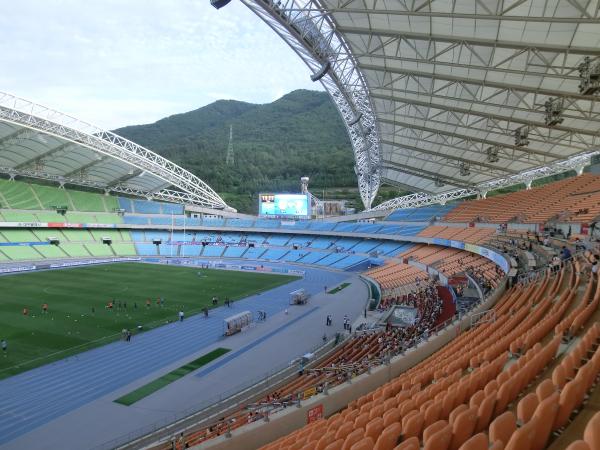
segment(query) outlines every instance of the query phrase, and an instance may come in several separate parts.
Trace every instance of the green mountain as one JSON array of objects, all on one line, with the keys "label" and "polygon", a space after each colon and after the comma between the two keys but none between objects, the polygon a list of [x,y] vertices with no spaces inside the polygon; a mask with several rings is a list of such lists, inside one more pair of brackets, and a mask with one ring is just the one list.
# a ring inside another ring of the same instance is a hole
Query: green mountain
[{"label": "green mountain", "polygon": [[[344,125],[328,95],[323,92],[296,90],[271,103],[259,105],[230,100],[220,100],[196,110],[167,117],[152,124],[124,127],[115,132],[168,158],[197,175],[222,195],[230,205],[243,212],[255,212],[257,203],[256,194],[261,191],[299,191],[299,178],[308,175],[311,179],[311,188],[317,192],[325,188],[356,188],[356,178],[353,170],[354,160],[351,147]],[[225,164],[230,125],[233,125],[233,141],[235,164],[231,166]]]}]

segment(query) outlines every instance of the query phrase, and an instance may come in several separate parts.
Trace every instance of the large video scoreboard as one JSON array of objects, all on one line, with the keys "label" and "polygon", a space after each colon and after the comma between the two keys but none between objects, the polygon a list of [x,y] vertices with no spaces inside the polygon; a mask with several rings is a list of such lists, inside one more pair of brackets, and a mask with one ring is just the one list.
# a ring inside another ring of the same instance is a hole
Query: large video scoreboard
[{"label": "large video scoreboard", "polygon": [[310,218],[310,199],[308,194],[285,194],[261,193],[259,196],[259,216],[264,217],[291,219],[306,219]]}]

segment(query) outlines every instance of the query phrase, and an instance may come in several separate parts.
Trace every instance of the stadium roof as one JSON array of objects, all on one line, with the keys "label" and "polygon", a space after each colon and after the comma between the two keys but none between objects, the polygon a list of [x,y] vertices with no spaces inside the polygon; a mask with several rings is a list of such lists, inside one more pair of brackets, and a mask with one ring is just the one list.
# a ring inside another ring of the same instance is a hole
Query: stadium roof
[{"label": "stadium roof", "polygon": [[112,192],[221,209],[231,209],[207,184],[191,173],[157,154],[115,134],[61,113],[5,93],[0,92],[0,172],[15,176],[22,176],[56,181],[62,185],[69,184],[92,187]]},{"label": "stadium roof", "polygon": [[[583,163],[580,157],[565,165],[568,158],[598,150],[600,142],[600,105],[598,95],[580,93],[580,66],[586,57],[600,71],[600,1],[578,0],[279,0],[242,0],[286,41],[310,67],[334,99],[348,128],[354,148],[360,189],[365,206],[369,208],[381,182],[419,193],[420,198],[443,200],[459,191],[467,195],[493,187],[522,182],[556,169],[567,170]],[[546,104],[552,98],[556,113],[557,124],[546,124]],[[522,132],[522,143],[515,142],[516,129]],[[397,201],[384,205],[390,208],[404,204]]]}]

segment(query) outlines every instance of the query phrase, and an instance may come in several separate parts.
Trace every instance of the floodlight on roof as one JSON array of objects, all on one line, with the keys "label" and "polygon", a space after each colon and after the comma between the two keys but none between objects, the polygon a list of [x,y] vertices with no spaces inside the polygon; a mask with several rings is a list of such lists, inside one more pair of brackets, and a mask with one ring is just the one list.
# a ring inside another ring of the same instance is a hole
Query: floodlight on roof
[{"label": "floodlight on roof", "polygon": [[487,149],[487,158],[488,162],[493,163],[498,162],[499,160],[499,151],[500,147],[498,146],[492,146],[488,148]]},{"label": "floodlight on roof", "polygon": [[553,126],[562,123],[564,119],[562,117],[563,111],[563,107],[564,103],[562,98],[554,98],[550,97],[544,104],[546,117],[545,118],[545,122],[547,126]]},{"label": "floodlight on roof", "polygon": [[460,165],[460,175],[463,176],[468,176],[471,174],[470,169],[470,164],[465,162],[462,162]]},{"label": "floodlight on roof", "polygon": [[515,146],[520,147],[527,146],[530,142],[528,139],[529,127],[527,126],[523,126],[514,130],[515,144]]},{"label": "floodlight on roof", "polygon": [[600,92],[600,60],[593,61],[589,56],[585,56],[584,60],[578,67],[579,75],[580,77],[579,92],[584,95],[591,95]]},{"label": "floodlight on roof", "polygon": [[217,9],[219,9],[225,6],[230,3],[231,0],[211,0],[210,2],[213,7]]},{"label": "floodlight on roof", "polygon": [[311,75],[311,81],[315,82],[318,81],[324,77],[331,67],[331,63],[327,60],[321,67],[318,71]]}]

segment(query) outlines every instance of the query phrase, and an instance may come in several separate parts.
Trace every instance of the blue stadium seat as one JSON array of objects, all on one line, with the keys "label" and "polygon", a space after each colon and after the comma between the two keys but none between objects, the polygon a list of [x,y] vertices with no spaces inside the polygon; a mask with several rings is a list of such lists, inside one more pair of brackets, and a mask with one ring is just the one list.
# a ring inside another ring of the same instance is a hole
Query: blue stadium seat
[{"label": "blue stadium seat", "polygon": [[312,241],[309,246],[310,248],[321,249],[326,249],[330,248],[335,247],[335,243],[336,239],[335,237],[315,237]]},{"label": "blue stadium seat", "polygon": [[371,240],[363,240],[363,241],[354,246],[352,250],[357,253],[368,253],[371,251],[381,243],[379,241]]},{"label": "blue stadium seat", "polygon": [[136,242],[135,245],[138,254],[142,256],[156,256],[157,254],[157,250],[155,245],[151,244],[145,244]]},{"label": "blue stadium seat", "polygon": [[329,266],[340,260],[345,258],[348,255],[344,253],[333,253],[326,256],[315,263],[315,264],[325,266]]},{"label": "blue stadium seat", "polygon": [[360,242],[362,241],[362,239],[354,238],[343,238],[336,241],[336,242],[335,246],[347,251],[351,249]]},{"label": "blue stadium seat", "polygon": [[255,221],[254,226],[257,228],[267,228],[271,229],[275,228],[279,228],[280,224],[280,221],[276,220],[262,219],[260,219]]},{"label": "blue stadium seat", "polygon": [[150,223],[153,225],[172,225],[173,221],[172,221],[171,217],[154,217],[150,218]]},{"label": "blue stadium seat", "polygon": [[216,218],[203,218],[201,224],[203,226],[218,227],[222,227],[226,224],[224,219]]},{"label": "blue stadium seat", "polygon": [[242,257],[242,256],[247,249],[247,247],[239,246],[229,246],[225,251],[222,256],[225,257],[233,258],[237,258]]},{"label": "blue stadium seat", "polygon": [[263,259],[276,260],[278,260],[284,256],[288,251],[287,249],[268,249],[262,256]]},{"label": "blue stadium seat", "polygon": [[361,233],[377,233],[381,227],[383,225],[379,224],[375,223],[376,224],[363,223],[365,224],[358,224],[358,225],[354,230],[354,232]]},{"label": "blue stadium seat", "polygon": [[201,256],[210,257],[220,257],[223,253],[225,249],[225,247],[224,246],[216,245],[205,246]]},{"label": "blue stadium seat", "polygon": [[147,217],[133,216],[125,215],[123,218],[125,224],[146,225],[148,224],[148,219]]},{"label": "blue stadium seat", "polygon": [[159,252],[161,256],[178,256],[178,245],[171,245],[163,243],[158,246],[159,248]]},{"label": "blue stadium seat", "polygon": [[248,249],[244,255],[244,258],[249,259],[259,259],[266,250],[267,249],[259,247],[256,247],[252,248],[248,248]]},{"label": "blue stadium seat", "polygon": [[290,250],[288,253],[283,256],[282,260],[288,262],[295,262],[299,260],[301,258],[307,253],[306,250]]},{"label": "blue stadium seat", "polygon": [[355,230],[359,224],[355,222],[340,222],[342,223],[338,223],[334,229],[335,231],[344,232],[351,232]]},{"label": "blue stadium seat", "polygon": [[123,211],[131,213],[135,211],[133,211],[133,206],[131,200],[131,199],[126,198],[122,197],[118,197],[118,202],[119,208],[125,210]]},{"label": "blue stadium seat", "polygon": [[254,220],[248,219],[227,219],[226,222],[226,226],[242,228],[249,228],[253,227],[254,223]]},{"label": "blue stadium seat", "polygon": [[287,244],[291,237],[290,235],[286,235],[272,234],[266,238],[265,242],[268,242],[269,245],[276,246],[284,246]]},{"label": "blue stadium seat", "polygon": [[180,248],[180,256],[184,256],[188,257],[199,256],[202,250],[202,246],[200,245],[181,245]]},{"label": "blue stadium seat", "polygon": [[184,206],[179,204],[165,203],[161,203],[162,211],[163,214],[167,214],[182,215],[184,214]]},{"label": "blue stadium seat", "polygon": [[334,229],[336,225],[337,224],[333,222],[319,221],[312,221],[310,224],[309,229],[319,231],[329,231]]},{"label": "blue stadium seat", "polygon": [[133,203],[135,212],[143,214],[161,214],[161,204],[157,202],[145,200],[133,200]]},{"label": "blue stadium seat", "polygon": [[354,255],[349,255],[344,258],[337,261],[330,265],[331,267],[336,268],[345,269],[354,266],[363,262],[367,260],[364,256]]},{"label": "blue stadium seat", "polygon": [[325,252],[321,252],[313,251],[315,252],[310,252],[305,255],[304,257],[297,261],[299,262],[307,264],[313,264],[315,263],[324,257],[328,255],[329,254]]}]

